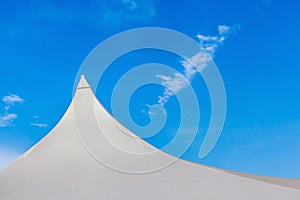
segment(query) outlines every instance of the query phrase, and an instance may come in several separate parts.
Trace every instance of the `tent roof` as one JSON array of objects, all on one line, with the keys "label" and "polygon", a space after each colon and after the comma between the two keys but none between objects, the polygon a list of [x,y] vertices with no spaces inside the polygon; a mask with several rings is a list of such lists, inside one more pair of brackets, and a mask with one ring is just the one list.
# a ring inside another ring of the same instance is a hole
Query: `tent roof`
[{"label": "tent roof", "polygon": [[[177,159],[155,148],[138,137],[116,121],[97,100],[84,77],[82,76],[71,104],[59,123],[49,134],[12,164],[0,173],[0,200],[11,200],[26,199],[30,200],[41,199],[47,200],[54,199],[58,200],[75,199],[170,199],[223,199],[227,200],[238,199],[255,199],[259,200],[272,199],[300,199],[300,181],[296,179],[292,180],[267,177],[262,177],[226,171]],[[148,173],[130,173],[135,171]],[[155,168],[160,170],[151,172]]]}]

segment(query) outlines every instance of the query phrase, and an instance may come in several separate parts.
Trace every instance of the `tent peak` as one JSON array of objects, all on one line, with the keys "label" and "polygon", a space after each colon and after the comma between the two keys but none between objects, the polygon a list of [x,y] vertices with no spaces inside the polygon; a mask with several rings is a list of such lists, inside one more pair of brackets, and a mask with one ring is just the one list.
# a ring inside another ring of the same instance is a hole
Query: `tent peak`
[{"label": "tent peak", "polygon": [[80,89],[91,88],[87,81],[86,80],[84,75],[81,75],[80,78],[80,80],[78,84],[76,89]]}]

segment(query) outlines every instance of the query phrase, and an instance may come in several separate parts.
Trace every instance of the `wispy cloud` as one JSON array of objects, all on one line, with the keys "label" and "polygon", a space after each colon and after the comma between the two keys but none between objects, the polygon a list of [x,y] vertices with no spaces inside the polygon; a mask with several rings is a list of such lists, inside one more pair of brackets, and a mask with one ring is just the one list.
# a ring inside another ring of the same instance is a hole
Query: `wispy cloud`
[{"label": "wispy cloud", "polygon": [[18,116],[17,114],[11,113],[9,114],[0,115],[0,127],[6,127],[12,124],[13,120],[17,118]]},{"label": "wispy cloud", "polygon": [[9,94],[11,95],[4,96],[2,99],[2,101],[6,104],[4,107],[4,114],[0,114],[0,127],[4,127],[11,126],[13,122],[17,117],[18,119],[18,115],[14,113],[10,113],[9,111],[11,107],[15,105],[17,103],[22,104],[25,100],[17,95],[15,94]]},{"label": "wispy cloud", "polygon": [[40,24],[46,23],[50,26],[54,26],[58,23],[62,23],[68,26],[68,24],[78,24],[93,28],[99,28],[114,29],[128,24],[147,25],[146,23],[156,19],[157,14],[155,5],[158,0],[97,0],[75,1],[71,0],[53,1],[45,1],[27,0],[25,1],[18,1],[18,3],[12,4],[1,4],[0,11],[5,10],[10,10],[9,15],[5,15],[8,12],[4,12],[4,17],[0,17],[0,23],[2,28],[0,32],[1,37],[5,38],[26,40],[41,41],[45,39],[45,37],[49,37],[49,32],[45,26],[40,26]]},{"label": "wispy cloud", "polygon": [[225,36],[223,35],[227,35],[233,31],[233,28],[226,25],[219,25],[218,27],[218,31],[220,35]]},{"label": "wispy cloud", "polygon": [[216,51],[222,46],[224,41],[229,35],[233,33],[237,30],[239,26],[235,26],[219,25],[218,28],[218,34],[214,36],[210,36],[199,34],[196,36],[199,40],[201,48],[198,53],[191,57],[180,62],[184,68],[183,74],[178,73],[174,73],[174,77],[170,77],[159,75],[156,76],[162,79],[162,85],[166,87],[163,95],[158,97],[158,102],[161,106],[168,102],[169,98],[174,95],[182,89],[188,86],[192,81],[196,73],[201,72],[207,67],[208,63],[212,60],[215,55]]},{"label": "wispy cloud", "polygon": [[175,73],[173,78],[170,77],[161,75],[157,75],[158,78],[162,79],[162,85],[166,88],[163,94],[163,96],[160,96],[158,102],[160,105],[164,105],[172,95],[176,94],[178,91],[185,87],[189,84],[187,80],[183,75],[179,73]]},{"label": "wispy cloud", "polygon": [[95,0],[77,1],[67,0],[55,2],[55,1],[40,2],[38,1],[30,0],[22,5],[23,10],[18,10],[18,15],[23,16],[27,18],[32,18],[38,20],[42,20],[47,19],[64,21],[71,22],[77,22],[75,21],[85,22],[98,25],[106,25],[121,24],[125,21],[137,22],[146,21],[152,18],[156,13],[154,3],[155,0]]},{"label": "wispy cloud", "polygon": [[34,122],[33,122],[29,125],[41,128],[44,128],[48,127],[48,124],[42,123],[39,122],[40,118],[38,115],[35,115],[33,116]]},{"label": "wispy cloud", "polygon": [[108,3],[108,1],[104,1],[104,2],[99,9],[99,11],[100,9],[102,14],[99,19],[102,25],[118,25],[123,23],[124,22],[145,22],[151,19],[152,18],[156,15],[156,11],[154,5],[154,0],[116,0]]},{"label": "wispy cloud", "polygon": [[9,94],[11,95],[6,96],[5,95],[2,99],[3,102],[9,105],[14,105],[16,103],[21,103],[21,105],[24,101],[24,99],[23,99],[17,95],[13,94]]},{"label": "wispy cloud", "polygon": [[48,127],[48,124],[36,123],[32,123],[29,125],[38,127],[40,128],[43,128]]},{"label": "wispy cloud", "polygon": [[143,13],[148,15],[151,16],[156,14],[154,7],[154,3],[153,0],[123,0],[123,2],[126,8],[133,12],[136,11],[143,12]]}]

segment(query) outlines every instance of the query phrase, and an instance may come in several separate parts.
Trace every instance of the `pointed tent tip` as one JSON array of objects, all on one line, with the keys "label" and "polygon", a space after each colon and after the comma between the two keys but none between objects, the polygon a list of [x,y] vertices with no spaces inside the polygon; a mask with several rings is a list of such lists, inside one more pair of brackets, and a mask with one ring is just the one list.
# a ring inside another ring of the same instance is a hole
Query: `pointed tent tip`
[{"label": "pointed tent tip", "polygon": [[80,89],[91,88],[87,81],[86,80],[84,75],[81,75],[80,78],[80,80],[78,84],[76,89]]}]

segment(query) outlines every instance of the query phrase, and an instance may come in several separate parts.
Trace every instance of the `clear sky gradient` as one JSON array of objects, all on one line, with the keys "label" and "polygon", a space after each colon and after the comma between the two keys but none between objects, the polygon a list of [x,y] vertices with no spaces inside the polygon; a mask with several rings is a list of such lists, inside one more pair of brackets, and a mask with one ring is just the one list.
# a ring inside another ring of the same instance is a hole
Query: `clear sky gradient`
[{"label": "clear sky gradient", "polygon": [[[203,159],[198,159],[198,153],[203,140],[210,116],[210,108],[209,95],[201,76],[195,75],[192,84],[201,103],[201,119],[199,132],[193,144],[183,156],[184,159],[209,165],[242,172],[265,175],[300,178],[300,61],[299,57],[300,47],[300,14],[299,10],[300,2],[296,1],[264,0],[227,1],[219,0],[188,0],[184,1],[158,0],[87,0],[83,1],[59,0],[38,1],[34,0],[13,0],[0,2],[0,70],[0,170],[6,166],[36,143],[56,125],[66,110],[72,98],[73,83],[78,69],[89,52],[102,41],[119,32],[138,27],[153,26],[169,28],[182,32],[199,42],[207,42],[209,47],[214,47],[211,53],[222,75],[227,95],[227,116],[225,126],[219,141],[211,153]],[[143,63],[154,62],[165,64],[182,71],[181,60],[174,55],[155,50],[144,50],[135,52],[119,58],[107,71],[100,82],[96,95],[106,108],[111,111],[110,99],[114,85],[120,77],[130,69]],[[158,97],[164,92],[164,87],[144,86],[135,92],[131,99],[130,110],[133,118],[137,124],[146,125],[149,121],[147,105],[156,104]],[[175,97],[171,97],[165,105],[169,118],[165,128],[155,137],[146,140],[155,146],[161,147],[169,140],[178,126],[180,111]],[[214,37],[221,38],[224,33],[224,41],[210,39]]]}]

